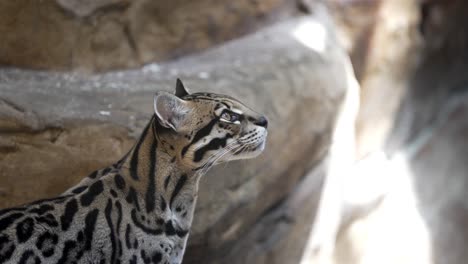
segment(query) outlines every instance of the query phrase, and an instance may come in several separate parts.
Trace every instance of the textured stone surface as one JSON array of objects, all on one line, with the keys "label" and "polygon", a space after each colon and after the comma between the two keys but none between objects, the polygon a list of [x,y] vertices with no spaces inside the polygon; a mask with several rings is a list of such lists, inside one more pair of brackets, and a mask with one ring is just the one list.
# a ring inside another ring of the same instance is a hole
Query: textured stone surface
[{"label": "textured stone surface", "polygon": [[[321,164],[327,155],[337,115],[347,92],[349,71],[347,56],[337,43],[329,18],[322,8],[311,16],[289,21],[198,55],[166,63],[149,65],[139,70],[118,72],[89,76],[74,74],[62,74],[4,69],[0,71],[0,181],[1,191],[0,208],[43,197],[56,195],[96,168],[106,165],[115,160],[129,148],[152,113],[152,95],[156,89],[173,90],[176,77],[180,77],[192,91],[212,91],[231,95],[240,99],[260,112],[265,113],[270,120],[268,144],[265,153],[255,160],[241,161],[213,169],[201,182],[199,199],[186,257],[184,263],[237,263],[243,263],[247,256],[250,263],[288,263],[292,257],[299,258],[306,239],[297,239],[296,235],[308,232],[324,173],[317,164]],[[253,247],[257,248],[248,256],[238,253],[247,251]],[[315,168],[309,177],[303,180],[304,175]],[[310,35],[319,36],[310,42]]]},{"label": "textured stone surface", "polygon": [[[356,73],[361,86],[361,106],[356,125],[357,141],[357,156],[361,158],[374,151],[379,151],[383,146],[391,130],[396,113],[402,97],[406,90],[408,81],[412,74],[418,59],[421,46],[418,28],[418,18],[419,18],[417,1],[397,0],[369,1],[345,1],[343,2],[358,2],[349,6],[349,12],[342,12],[343,16],[339,19],[342,30],[352,36],[354,31],[355,39],[352,43],[351,56]],[[354,4],[359,7],[361,2],[367,2],[370,7],[367,10],[363,8],[352,8]],[[355,17],[362,17],[359,19],[352,19]],[[347,22],[347,18],[354,23]],[[367,28],[360,32],[360,28]],[[364,21],[359,23],[354,21]]]},{"label": "textured stone surface", "polygon": [[379,10],[383,1],[377,0],[328,0],[326,1],[336,25],[339,40],[350,55],[357,80],[360,80],[365,69],[372,44],[372,39],[375,32],[375,26],[379,19]]},{"label": "textured stone surface", "polygon": [[198,0],[194,1],[172,0],[134,0],[56,0],[38,1],[20,0],[14,1],[0,0],[0,34],[2,38],[0,45],[0,64],[4,65],[40,69],[79,70],[90,72],[134,67],[151,62],[172,59],[181,55],[204,49],[255,30],[274,20],[280,20],[285,17],[289,17],[296,13],[294,1],[278,0],[253,1],[249,0],[228,1]]}]

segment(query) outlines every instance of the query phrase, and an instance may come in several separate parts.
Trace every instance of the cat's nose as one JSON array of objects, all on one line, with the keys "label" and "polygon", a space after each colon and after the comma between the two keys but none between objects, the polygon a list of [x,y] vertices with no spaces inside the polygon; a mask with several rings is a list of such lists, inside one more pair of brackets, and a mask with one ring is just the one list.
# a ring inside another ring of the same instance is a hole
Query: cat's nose
[{"label": "cat's nose", "polygon": [[268,119],[267,121],[266,117],[262,116],[261,117],[257,119],[254,123],[256,125],[266,128],[268,127]]}]

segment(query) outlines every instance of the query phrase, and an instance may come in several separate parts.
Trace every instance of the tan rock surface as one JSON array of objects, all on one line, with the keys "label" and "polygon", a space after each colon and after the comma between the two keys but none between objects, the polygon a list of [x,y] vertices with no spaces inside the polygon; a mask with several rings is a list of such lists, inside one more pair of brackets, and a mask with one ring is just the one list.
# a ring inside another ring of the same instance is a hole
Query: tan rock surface
[{"label": "tan rock surface", "polygon": [[13,1],[4,0],[0,2],[0,64],[4,65],[40,69],[79,70],[90,72],[134,67],[154,61],[168,60],[189,53],[202,50],[230,39],[252,32],[273,20],[280,20],[284,17],[289,17],[295,12],[294,3],[284,0],[274,0],[252,1],[248,0],[230,1],[198,0],[194,1],[168,0],[157,1],[149,0],[137,0],[133,1],[123,0],[54,0],[40,1],[18,0]]}]

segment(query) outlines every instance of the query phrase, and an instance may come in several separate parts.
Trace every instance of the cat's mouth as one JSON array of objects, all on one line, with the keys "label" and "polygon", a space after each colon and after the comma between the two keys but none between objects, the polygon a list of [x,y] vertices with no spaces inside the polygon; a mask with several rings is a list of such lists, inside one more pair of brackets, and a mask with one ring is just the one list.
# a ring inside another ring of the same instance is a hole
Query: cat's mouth
[{"label": "cat's mouth", "polygon": [[265,148],[266,142],[266,138],[259,143],[253,148],[253,151],[258,151],[262,152]]},{"label": "cat's mouth", "polygon": [[237,156],[238,159],[244,159],[253,158],[257,156],[262,153],[265,148],[267,135],[268,134],[266,130],[264,130],[264,132],[256,136],[248,141],[249,142],[244,143],[243,147],[242,147],[233,153],[233,156]]}]

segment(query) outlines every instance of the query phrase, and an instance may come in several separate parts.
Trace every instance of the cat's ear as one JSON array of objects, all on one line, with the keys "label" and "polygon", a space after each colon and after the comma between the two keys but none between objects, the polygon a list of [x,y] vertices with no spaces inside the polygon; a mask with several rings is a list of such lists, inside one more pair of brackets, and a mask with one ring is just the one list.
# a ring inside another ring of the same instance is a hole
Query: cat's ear
[{"label": "cat's ear", "polygon": [[182,82],[179,78],[177,78],[176,85],[175,95],[180,98],[182,98],[184,96],[189,95],[189,93],[187,89],[184,86]]},{"label": "cat's ear", "polygon": [[154,111],[160,122],[162,126],[172,129],[177,132],[180,132],[187,117],[187,115],[190,111],[189,106],[187,102],[170,93],[161,91],[156,93],[154,97]]}]

